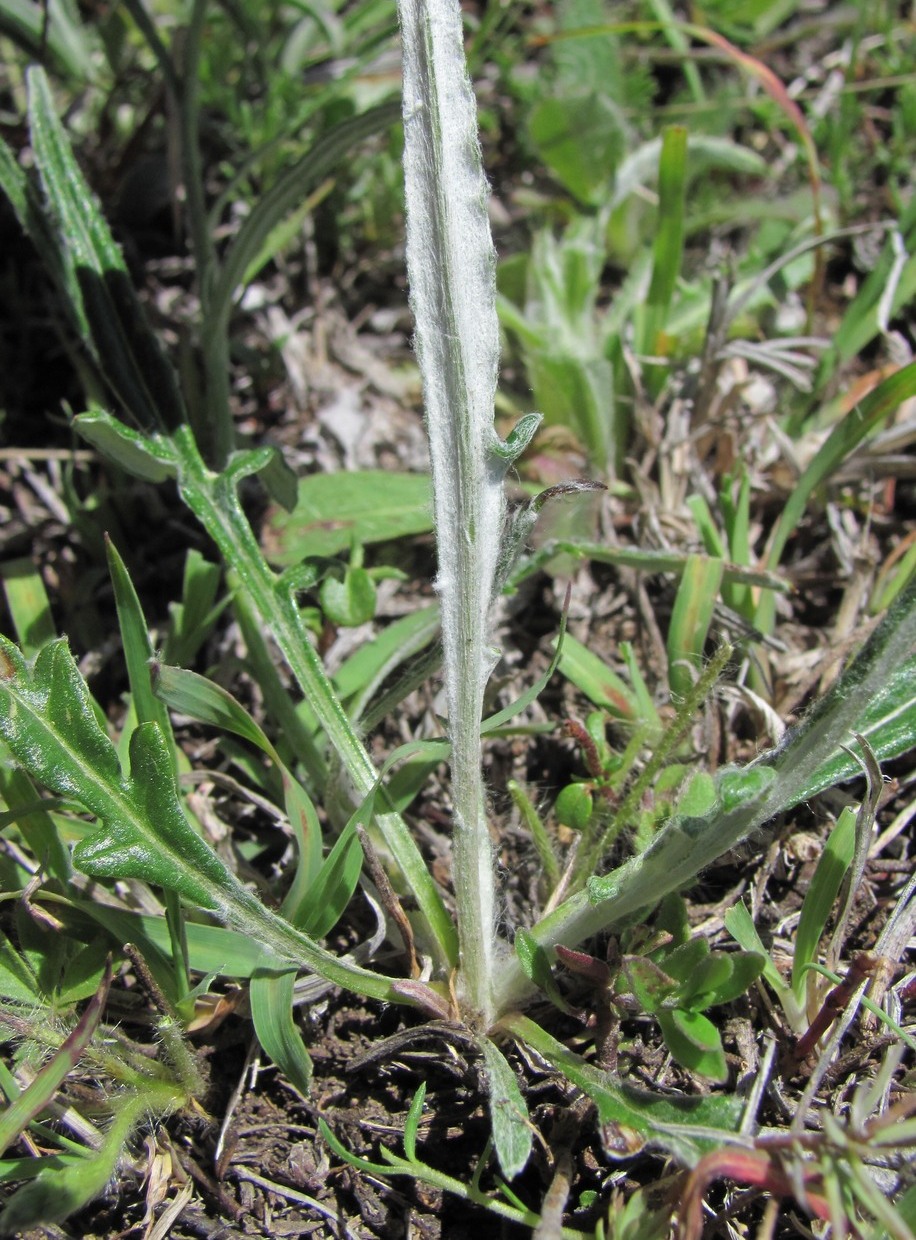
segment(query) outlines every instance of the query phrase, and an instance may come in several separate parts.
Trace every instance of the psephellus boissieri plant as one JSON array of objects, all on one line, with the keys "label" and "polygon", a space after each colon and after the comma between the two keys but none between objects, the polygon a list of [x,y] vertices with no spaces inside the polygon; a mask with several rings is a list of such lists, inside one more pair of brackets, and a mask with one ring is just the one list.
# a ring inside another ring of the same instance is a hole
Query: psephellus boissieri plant
[{"label": "psephellus boissieri plant", "polygon": [[506,512],[504,480],[509,465],[530,440],[539,419],[525,418],[508,444],[498,438],[493,423],[499,352],[494,251],[487,216],[487,187],[482,168],[474,96],[465,70],[460,9],[453,3],[401,0],[399,7],[403,46],[404,171],[407,208],[407,263],[430,449],[438,555],[437,590],[441,608],[444,676],[448,707],[452,775],[454,882],[460,932],[460,998],[466,1013],[488,1028],[496,1010],[494,974],[500,949],[497,938],[494,851],[489,832],[481,773],[480,725],[485,687],[498,655],[488,643],[489,618],[497,583]]},{"label": "psephellus boissieri plant", "polygon": [[[362,805],[358,812],[377,827],[392,873],[416,901],[430,957],[431,983],[394,979],[333,955],[295,917],[271,912],[231,874],[190,824],[174,781],[166,730],[151,711],[132,735],[128,775],[99,721],[65,642],[51,643],[31,665],[8,643],[0,643],[0,732],[19,763],[51,790],[72,799],[97,819],[73,850],[73,865],[97,879],[130,877],[160,886],[262,945],[272,969],[305,968],[358,993],[460,1017],[475,1033],[487,1068],[495,1144],[503,1173],[509,1179],[526,1163],[532,1136],[515,1076],[488,1033],[506,1032],[532,1045],[594,1098],[603,1119],[637,1127],[690,1163],[702,1147],[681,1120],[672,1100],[636,1098],[574,1055],[521,1013],[548,973],[557,944],[572,947],[653,905],[767,820],[851,772],[834,766],[836,752],[857,730],[882,755],[912,744],[916,675],[916,581],[902,592],[855,662],[796,732],[748,768],[695,778],[677,812],[643,854],[608,875],[596,875],[508,946],[495,933],[499,889],[480,770],[482,696],[495,657],[487,642],[489,609],[534,514],[532,509],[506,524],[503,477],[536,428],[537,415],[524,417],[506,443],[497,438],[492,421],[497,361],[493,255],[473,100],[464,63],[459,8],[449,0],[407,0],[401,12],[405,62],[405,106],[409,264],[431,444],[456,828],[453,873],[458,917],[454,923],[403,819],[385,802],[381,777],[336,695],[307,632],[296,598],[297,577],[272,573],[244,516],[236,491],[240,478],[271,465],[270,450],[233,454],[218,472],[203,460],[173,381],[133,312],[124,263],[92,201],[55,117],[46,79],[38,69],[29,73],[32,142],[48,210],[7,148],[0,146],[0,181],[69,300],[76,326],[142,432],[100,412],[76,419],[77,430],[126,469],[154,482],[172,478],[237,577],[239,597],[275,639]],[[713,1099],[704,1126],[722,1130],[738,1116],[728,1099]],[[299,755],[319,792],[327,787],[322,753]],[[903,399],[914,376],[912,365],[893,377]],[[456,1008],[448,1005],[449,984],[456,969]],[[884,743],[906,712],[911,721]]]},{"label": "psephellus boissieri plant", "polygon": [[916,582],[902,595],[852,667],[798,729],[779,748],[744,770],[724,770],[715,782],[708,776],[694,786],[689,811],[675,816],[644,853],[608,876],[597,877],[516,941],[516,952],[502,963],[495,935],[496,877],[481,780],[480,719],[484,688],[497,654],[486,643],[489,615],[501,569],[524,530],[512,530],[505,547],[504,474],[537,429],[538,415],[527,415],[504,444],[492,426],[499,346],[495,301],[495,258],[486,211],[487,187],[482,168],[474,101],[465,65],[459,7],[450,0],[399,0],[404,57],[405,182],[407,217],[407,260],[432,462],[446,687],[448,700],[454,822],[454,873],[461,960],[459,991],[465,1015],[488,1027],[496,1013],[516,1032],[511,1013],[524,1004],[556,943],[573,946],[675,890],[750,833],[809,794],[818,773],[847,738],[867,707],[903,677],[910,686],[916,679]]}]

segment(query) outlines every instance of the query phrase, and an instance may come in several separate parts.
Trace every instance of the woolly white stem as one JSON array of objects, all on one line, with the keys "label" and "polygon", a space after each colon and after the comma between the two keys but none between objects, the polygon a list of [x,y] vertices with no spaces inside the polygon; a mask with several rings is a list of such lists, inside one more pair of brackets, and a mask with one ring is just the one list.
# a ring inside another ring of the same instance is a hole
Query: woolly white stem
[{"label": "woolly white stem", "polygon": [[487,1024],[493,1013],[493,970],[496,947],[494,858],[486,820],[480,758],[480,722],[484,690],[494,659],[487,643],[488,619],[505,512],[503,481],[507,460],[492,426],[499,342],[495,303],[495,256],[486,212],[487,186],[482,170],[474,99],[465,66],[460,11],[457,0],[399,0],[404,66],[405,177],[407,212],[407,262],[430,446],[438,552],[437,589],[441,602],[445,676],[451,741],[454,824],[454,880],[459,922],[461,969],[459,995],[469,1015]]}]

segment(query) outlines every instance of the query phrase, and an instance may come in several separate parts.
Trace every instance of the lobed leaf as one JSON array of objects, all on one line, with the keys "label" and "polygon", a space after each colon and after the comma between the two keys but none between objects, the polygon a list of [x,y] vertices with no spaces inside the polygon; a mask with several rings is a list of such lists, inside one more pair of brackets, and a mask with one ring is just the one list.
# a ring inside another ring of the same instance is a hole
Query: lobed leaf
[{"label": "lobed leaf", "polygon": [[262,906],[192,828],[178,800],[168,747],[156,723],[139,725],[129,740],[130,772],[122,775],[116,751],[95,717],[89,696],[64,640],[44,648],[31,668],[8,640],[0,638],[0,734],[18,761],[51,790],[77,800],[99,820],[73,851],[74,865],[92,877],[136,878],[163,887],[248,933],[278,959],[303,963],[327,979],[381,999],[396,996],[390,981],[331,954]]}]

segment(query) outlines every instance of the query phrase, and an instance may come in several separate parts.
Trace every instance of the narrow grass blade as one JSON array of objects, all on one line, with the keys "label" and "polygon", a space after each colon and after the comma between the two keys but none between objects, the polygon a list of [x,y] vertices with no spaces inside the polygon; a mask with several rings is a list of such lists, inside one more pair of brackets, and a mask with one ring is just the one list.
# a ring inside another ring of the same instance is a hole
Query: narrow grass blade
[{"label": "narrow grass blade", "polygon": [[658,177],[659,212],[654,245],[653,270],[640,335],[640,352],[655,356],[668,353],[662,334],[681,268],[684,240],[684,210],[687,162],[687,130],[680,126],[671,126],[664,130]]},{"label": "narrow grass blade", "polygon": [[829,478],[850,453],[857,446],[904,402],[916,395],[916,362],[911,362],[887,378],[868,394],[833,430],[803,473],[789,496],[770,541],[767,553],[767,564],[772,570],[777,566],[789,537],[801,518],[812,492]]},{"label": "narrow grass blade", "polygon": [[339,123],[315,142],[308,152],[282,176],[258,202],[239,231],[218,275],[209,305],[209,311],[218,330],[224,330],[234,302],[243,290],[245,273],[251,267],[273,230],[287,214],[300,205],[307,193],[343,161],[353,146],[393,125],[398,120],[399,110],[397,102],[381,105]]},{"label": "narrow grass blade", "polygon": [[320,726],[307,700],[294,704],[289,692],[283,684],[277,667],[275,654],[266,641],[262,622],[246,592],[236,589],[233,604],[245,643],[249,665],[263,695],[268,714],[283,742],[284,753],[289,754],[290,765],[300,762],[307,773],[310,787],[316,795],[322,794],[327,786],[328,776],[327,762],[315,738]]},{"label": "narrow grass blade", "polygon": [[416,1146],[419,1124],[422,1114],[426,1091],[426,1083],[424,1080],[417,1089],[411,1103],[405,1123],[403,1138],[405,1155],[409,1162],[416,1161]]},{"label": "narrow grass blade", "polygon": [[323,938],[340,919],[357,886],[363,863],[363,852],[354,826],[341,833],[302,902],[293,914],[295,922],[314,938]]},{"label": "narrow grass blade", "polygon": [[114,591],[117,612],[131,692],[132,703],[138,723],[155,723],[169,743],[173,758],[173,767],[177,781],[177,759],[169,716],[164,704],[153,691],[150,664],[154,654],[149,637],[149,632],[138,596],[123,561],[113,543],[106,537],[106,554]]},{"label": "narrow grass blade", "polygon": [[162,649],[162,662],[185,667],[193,661],[212,630],[219,615],[229,600],[216,601],[222,574],[221,568],[206,559],[193,547],[186,556],[181,601],[168,604],[171,624]]},{"label": "narrow grass blade", "polygon": [[847,309],[833,340],[834,351],[827,357],[821,378],[822,382],[829,377],[837,362],[846,362],[861,354],[882,329],[880,320],[890,278],[897,265],[898,251],[904,250],[905,263],[897,276],[897,283],[890,304],[884,305],[884,312],[888,318],[896,317],[916,295],[916,196],[905,205],[898,222],[899,240],[892,235],[886,240],[877,262],[861,285],[855,297]]},{"label": "narrow grass blade", "polygon": [[271,741],[245,708],[224,688],[200,674],[181,668],[168,666],[155,661],[152,670],[152,682],[157,699],[178,713],[241,737],[257,747],[279,766],[283,766]]},{"label": "narrow grass blade", "polygon": [[[730,559],[743,564],[750,564],[753,559],[750,528],[751,522],[750,502],[751,498],[750,477],[747,470],[743,468],[739,477],[737,498],[733,497],[732,490],[734,483],[732,478],[725,479],[720,495],[720,504],[727,533]],[[747,585],[730,582],[723,584],[722,597],[727,606],[749,619],[753,616],[753,593]]]},{"label": "narrow grass blade", "polygon": [[634,723],[640,720],[640,708],[632,689],[597,656],[575,638],[567,634],[565,638],[559,666],[561,673],[574,684],[596,705],[608,710],[615,718]]},{"label": "narrow grass blade", "polygon": [[535,846],[542,871],[549,891],[553,891],[559,882],[560,876],[559,865],[551,839],[534,804],[524,788],[516,780],[508,780],[507,789],[531,839]]},{"label": "narrow grass blade", "polygon": [[318,877],[322,866],[323,837],[319,820],[314,804],[305,789],[285,767],[281,766],[280,770],[284,792],[284,804],[297,849],[297,856],[293,881],[281,906],[281,912],[295,925],[303,924],[298,920],[297,911]]},{"label": "narrow grass blade", "polygon": [[[550,561],[558,557],[567,556],[629,568],[648,573],[668,573],[682,574],[688,559],[688,554],[623,547],[611,547],[587,541],[552,540],[525,558],[510,578],[510,584],[516,585],[543,568],[549,570]],[[786,594],[793,588],[786,578],[773,572],[724,560],[723,566],[723,582],[756,586]],[[720,541],[708,547],[709,552],[721,559],[727,551]]]},{"label": "narrow grass blade", "polygon": [[[359,720],[371,702],[374,717],[376,703],[372,701],[373,696],[392,675],[407,662],[415,659],[434,642],[440,631],[438,607],[432,606],[414,611],[386,626],[378,635],[361,647],[341,664],[334,676],[334,682],[341,699],[354,721]],[[396,685],[395,691],[385,694],[385,699],[397,705]],[[405,684],[411,684],[409,676],[403,679]]]},{"label": "narrow grass blade", "polygon": [[304,1097],[309,1096],[313,1065],[293,1016],[293,1001],[296,970],[279,973],[258,971],[251,980],[249,991],[251,1014],[258,1040],[264,1051],[284,1074],[291,1085]]},{"label": "narrow grass blade", "polygon": [[842,882],[852,860],[855,841],[855,812],[849,807],[845,807],[829,836],[805,897],[795,939],[791,981],[795,997],[798,1003],[803,1002],[807,966],[816,959],[818,945],[824,933]]},{"label": "narrow grass blade", "polygon": [[44,872],[60,881],[66,889],[72,876],[69,850],[62,839],[50,810],[51,806],[38,795],[31,781],[24,771],[10,768],[6,763],[0,763],[0,796],[16,823],[32,854],[40,863]]},{"label": "narrow grass blade", "polygon": [[694,554],[689,559],[681,578],[669,627],[667,643],[669,666],[669,685],[673,698],[682,698],[690,693],[702,669],[703,654],[721,585],[723,569],[722,561]]},{"label": "narrow grass blade", "polygon": [[40,647],[57,636],[49,599],[40,573],[35,563],[29,558],[22,558],[7,561],[0,566],[0,575],[7,604],[14,627],[21,646],[28,657],[36,653]]}]

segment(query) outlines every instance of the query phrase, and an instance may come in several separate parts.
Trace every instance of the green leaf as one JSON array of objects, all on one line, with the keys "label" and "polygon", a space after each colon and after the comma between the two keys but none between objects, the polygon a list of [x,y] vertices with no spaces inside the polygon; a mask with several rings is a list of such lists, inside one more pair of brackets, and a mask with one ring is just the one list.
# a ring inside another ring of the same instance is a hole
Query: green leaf
[{"label": "green leaf", "polygon": [[511,1180],[523,1170],[529,1159],[533,1142],[533,1132],[526,1107],[514,1071],[500,1051],[489,1038],[482,1037],[477,1040],[485,1061],[493,1141],[501,1171],[507,1180]]},{"label": "green leaf", "polygon": [[0,997],[23,1005],[28,1008],[35,1006],[41,1000],[41,989],[36,975],[29,962],[12,944],[4,934],[0,938]]},{"label": "green leaf", "polygon": [[328,934],[343,914],[357,886],[363,862],[363,852],[352,821],[338,838],[295,914],[295,922],[314,938],[319,939]]},{"label": "green leaf", "polygon": [[542,420],[542,415],[538,413],[529,413],[522,416],[515,425],[505,441],[498,440],[492,447],[492,452],[497,459],[505,463],[507,469],[521,456],[530,444]]},{"label": "green leaf", "polygon": [[762,975],[780,999],[784,1006],[787,998],[791,1001],[791,992],[776,967],[768,953],[743,899],[726,911],[723,919],[726,928],[738,944],[749,953],[753,955],[760,955],[764,962]]},{"label": "green leaf", "polygon": [[710,948],[708,940],[701,936],[694,936],[672,950],[663,949],[655,954],[655,958],[672,978],[682,983],[690,981],[697,971],[703,967],[710,957]]},{"label": "green leaf", "polygon": [[546,951],[531,935],[524,927],[520,927],[516,932],[514,947],[526,976],[538,985],[539,989],[546,989],[547,985],[551,980],[550,959]]},{"label": "green leaf", "polygon": [[57,635],[49,600],[41,575],[35,563],[29,558],[6,560],[0,567],[0,575],[7,604],[21,647],[26,655],[33,655],[41,646],[54,639]]},{"label": "green leaf", "polygon": [[680,272],[684,238],[684,208],[687,160],[687,130],[681,126],[671,126],[664,129],[658,179],[659,211],[655,234],[652,277],[639,332],[640,351],[652,355],[665,355],[668,351],[663,334],[671,302]]},{"label": "green leaf", "polygon": [[278,765],[282,764],[271,741],[249,713],[228,690],[203,676],[188,670],[155,662],[153,668],[153,685],[158,698],[176,712],[243,738],[265,753]]},{"label": "green leaf", "polygon": [[690,555],[680,581],[668,632],[667,649],[669,664],[668,678],[672,697],[685,697],[696,683],[702,667],[703,653],[722,580],[724,566],[722,561],[702,555]]},{"label": "green leaf", "polygon": [[67,269],[67,292],[78,291],[89,332],[88,344],[105,379],[140,426],[150,432],[175,427],[187,420],[174,373],[148,323],[142,307],[132,288],[124,260],[75,159],[67,137],[55,113],[51,91],[44,71],[34,65],[27,73],[32,148],[46,195],[48,213],[59,240],[59,252]]},{"label": "green leaf", "polygon": [[[223,926],[188,921],[185,926],[190,966],[195,972],[244,980],[252,977],[256,970],[264,967],[264,950],[262,944],[247,934]],[[110,934],[115,944],[133,942],[139,947],[148,963],[161,958],[162,968],[153,972],[157,979],[171,984],[172,970],[165,957],[173,944],[164,916],[135,913],[94,902],[81,905],[83,911]]]},{"label": "green leaf", "polygon": [[310,556],[333,556],[357,543],[364,545],[397,539],[412,534],[428,532],[432,527],[432,519],[429,477],[419,474],[399,474],[382,471],[356,471],[336,474],[315,474],[300,480],[296,507],[289,513],[278,512],[271,517],[264,539],[268,559],[282,567],[296,565]]},{"label": "green leaf", "polygon": [[[857,404],[833,429],[792,489],[769,542],[767,564],[771,569],[777,566],[788,539],[802,517],[809,499],[815,489],[826,481],[853,450],[905,401],[916,395],[916,362],[912,362],[886,378]],[[772,598],[768,600],[768,611],[763,619],[770,623]]]},{"label": "green leaf", "polygon": [[273,447],[269,458],[260,470],[260,480],[269,495],[289,513],[293,510],[297,501],[298,487],[298,476],[287,462],[282,452],[278,448]]},{"label": "green leaf", "polygon": [[699,965],[694,974],[682,983],[677,995],[677,1004],[685,1009],[701,1011],[714,1004],[725,1000],[718,999],[719,987],[724,988],[731,978],[731,970],[729,958],[722,953],[711,953]]},{"label": "green leaf", "polygon": [[177,454],[167,437],[142,433],[124,425],[107,412],[97,409],[74,417],[74,425],[80,435],[105,457],[127,473],[149,482],[158,483],[177,476]]},{"label": "green leaf", "polygon": [[341,580],[331,575],[323,581],[319,593],[319,602],[326,616],[332,623],[341,627],[356,627],[374,618],[378,592],[368,571],[364,567],[347,566]]},{"label": "green leaf", "polygon": [[727,1065],[718,1030],[701,1012],[674,1009],[660,1011],[656,1015],[667,1046],[676,1061],[689,1070],[716,1081],[725,1082],[728,1076]]},{"label": "green leaf", "polygon": [[229,599],[217,603],[217,593],[222,574],[221,568],[205,559],[197,549],[193,548],[188,551],[185,562],[181,602],[169,603],[171,624],[162,649],[162,663],[185,667],[192,662],[212,630],[217,618]]},{"label": "green leaf", "polygon": [[598,1069],[570,1051],[528,1018],[514,1014],[500,1019],[500,1025],[535,1050],[594,1101],[602,1124],[616,1124],[631,1128],[642,1134],[650,1144],[671,1154],[682,1166],[693,1167],[704,1153],[720,1148],[724,1134],[737,1132],[744,1105],[741,1099],[725,1095],[711,1095],[703,1097],[649,1093]]},{"label": "green leaf", "polygon": [[90,877],[134,878],[175,891],[204,909],[217,910],[224,906],[234,881],[222,862],[191,827],[176,796],[169,749],[156,724],[142,724],[134,731],[130,744],[130,776],[117,787],[87,780],[83,771],[76,796],[102,821],[100,827],[74,847],[73,864]]},{"label": "green leaf", "polygon": [[410,1162],[416,1161],[416,1144],[419,1124],[422,1114],[426,1091],[426,1082],[422,1081],[417,1089],[414,1096],[406,1118],[403,1139],[405,1155]]},{"label": "green leaf", "polygon": [[309,1096],[313,1065],[293,1016],[293,1003],[294,987],[297,971],[293,969],[278,973],[260,970],[252,978],[249,990],[251,1013],[259,1043],[265,1052],[284,1074],[291,1085],[305,1097]]},{"label": "green leaf", "polygon": [[86,770],[96,773],[100,780],[120,779],[120,765],[113,745],[100,726],[93,703],[63,639],[50,643],[39,652],[32,670],[12,643],[0,636],[0,731],[10,748],[32,775],[61,796],[77,796]]},{"label": "green leaf", "polygon": [[[900,756],[916,746],[916,657],[903,660],[891,673],[883,689],[869,699],[855,726],[855,731],[864,737],[880,761],[886,761]],[[862,767],[858,759],[847,751],[839,749],[829,760],[815,768],[795,803],[803,801],[830,787],[861,775]]]},{"label": "green leaf", "polygon": [[730,967],[730,975],[717,985],[714,997],[711,1001],[711,1006],[719,1005],[731,1002],[747,992],[756,980],[762,975],[768,959],[763,952],[739,952],[728,954],[726,958]]},{"label": "green leaf", "polygon": [[605,468],[613,459],[615,448],[615,433],[619,419],[615,415],[616,404],[613,367],[607,358],[599,355],[589,357],[556,353],[556,342],[550,340],[549,345],[527,354],[526,359],[529,379],[535,400],[549,424],[571,427],[581,439],[590,459],[598,469]]},{"label": "green leaf", "polygon": [[73,850],[74,865],[92,877],[135,878],[164,887],[252,935],[275,957],[302,963],[328,979],[374,997],[390,999],[396,997],[389,980],[336,957],[268,911],[228,869],[189,824],[176,795],[169,749],[155,723],[139,725],[130,740],[130,774],[122,775],[116,751],[98,724],[87,689],[63,640],[43,648],[31,669],[13,645],[0,637],[0,733],[21,765],[57,794],[72,796],[100,820]]},{"label": "green leaf", "polygon": [[[898,220],[899,236],[889,236],[876,263],[862,283],[845,313],[833,341],[836,357],[846,362],[860,354],[880,331],[879,318],[891,275],[897,262],[900,244],[899,234],[903,235],[903,248],[908,258],[899,273],[891,304],[884,309],[889,320],[893,320],[916,295],[916,198],[910,198]],[[831,370],[835,367],[835,357],[828,357],[824,365]]]},{"label": "green leaf", "polygon": [[835,901],[844,877],[852,861],[855,845],[856,813],[848,806],[843,809],[829,836],[805,896],[795,938],[791,979],[792,989],[798,1003],[803,1001],[806,984],[806,967],[816,959],[817,949],[831,915]]},{"label": "green leaf", "polygon": [[[712,952],[685,978],[677,997],[678,1005],[686,1009],[703,1011],[710,1007],[730,1002],[742,995],[762,973],[766,958],[762,954],[742,952],[732,953]],[[665,964],[668,968],[670,963],[666,958]]]},{"label": "green leaf", "polygon": [[106,537],[105,542],[107,559],[114,590],[116,606],[130,685],[133,708],[140,723],[154,722],[171,745],[173,774],[177,779],[177,760],[169,717],[164,705],[154,694],[150,673],[150,661],[154,655],[146,622],[138,596],[123,561],[113,543]]},{"label": "green leaf", "polygon": [[701,771],[693,775],[680,795],[677,805],[677,813],[686,817],[699,817],[707,814],[714,809],[716,802],[715,784],[713,778],[708,772]]},{"label": "green leaf", "polygon": [[228,322],[232,304],[243,291],[245,278],[273,230],[287,214],[298,206],[309,191],[340,164],[354,145],[394,124],[399,117],[399,105],[386,103],[343,121],[325,131],[304,156],[285,172],[259,200],[245,220],[228,252],[211,296],[210,312],[216,323]]},{"label": "green leaf", "polygon": [[529,134],[539,156],[564,187],[585,204],[594,204],[600,195],[606,195],[609,182],[625,151],[625,137],[620,110],[610,99],[598,92],[550,98],[538,104],[531,111],[528,122]]},{"label": "green leaf", "polygon": [[313,802],[304,788],[285,767],[281,767],[286,812],[296,843],[298,855],[294,879],[281,907],[282,913],[295,925],[301,925],[299,910],[318,875],[322,865],[322,836],[320,823]]},{"label": "green leaf", "polygon": [[596,705],[607,709],[615,718],[633,722],[639,719],[639,705],[631,688],[619,677],[596,655],[575,638],[567,634],[564,640],[559,666],[560,671]]},{"label": "green leaf", "polygon": [[80,22],[78,7],[63,0],[43,0],[42,4],[30,0],[4,0],[0,10],[0,30],[25,49],[30,59],[46,60],[49,55],[56,61],[56,69],[81,82],[92,84],[97,82],[100,47],[99,35],[91,22]]},{"label": "green leaf", "polygon": [[625,957],[623,968],[634,994],[643,1010],[651,1014],[657,1014],[665,1000],[678,991],[678,981],[666,973],[663,968],[648,958],[639,956]]},{"label": "green leaf", "polygon": [[[334,683],[340,697],[354,721],[360,719],[373,694],[397,669],[429,647],[440,632],[438,606],[430,606],[413,611],[387,625],[373,638],[361,646],[341,664],[334,676]],[[391,694],[383,695],[394,704],[398,702],[396,685]],[[375,714],[377,703],[373,701],[371,713]],[[410,677],[401,681],[411,687]]]},{"label": "green leaf", "polygon": [[229,578],[234,591],[233,603],[247,650],[247,664],[262,693],[269,716],[275,726],[275,734],[283,739],[284,751],[304,766],[312,787],[320,793],[327,784],[327,764],[315,738],[319,726],[307,700],[295,705],[277,669],[274,649],[266,641],[262,622],[250,598],[243,589],[235,589],[237,581],[234,575]]}]

